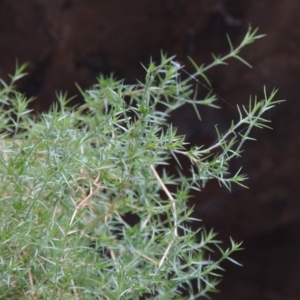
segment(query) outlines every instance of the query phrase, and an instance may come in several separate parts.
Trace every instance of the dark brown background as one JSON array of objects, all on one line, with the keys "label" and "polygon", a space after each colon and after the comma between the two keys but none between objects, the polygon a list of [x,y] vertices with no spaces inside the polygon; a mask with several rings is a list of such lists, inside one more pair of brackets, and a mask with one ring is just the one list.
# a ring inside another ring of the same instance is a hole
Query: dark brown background
[{"label": "dark brown background", "polygon": [[[298,153],[300,144],[299,126],[300,106],[299,95],[300,61],[300,2],[296,0],[230,0],[226,1],[204,0],[68,0],[30,0],[22,1],[0,0],[0,78],[7,78],[7,74],[13,72],[16,58],[21,62],[29,62],[29,75],[18,87],[29,96],[37,96],[32,108],[38,111],[46,109],[55,98],[55,90],[67,90],[71,96],[77,92],[73,82],[77,82],[84,88],[89,87],[100,73],[107,74],[113,71],[118,78],[124,78],[131,84],[138,78],[143,79],[143,71],[139,62],[148,63],[150,55],[157,61],[161,49],[172,55],[176,53],[178,61],[186,64],[186,69],[192,71],[185,58],[189,55],[199,63],[211,61],[210,53],[226,53],[228,47],[225,37],[226,32],[230,35],[234,44],[238,44],[245,33],[250,23],[268,36],[247,48],[241,53],[255,68],[249,69],[237,61],[231,61],[229,67],[219,67],[209,73],[215,92],[231,104],[247,104],[250,94],[262,95],[264,84],[269,91],[274,87],[280,88],[278,97],[289,100],[269,113],[274,130],[256,130],[253,134],[259,141],[246,144],[243,158],[233,163],[233,169],[240,165],[244,166],[243,171],[249,174],[248,190],[235,187],[231,193],[218,189],[216,183],[211,182],[205,191],[193,199],[198,217],[202,218],[206,227],[214,227],[220,234],[220,239],[225,240],[230,236],[237,240],[243,240],[245,249],[233,257],[243,264],[243,268],[230,264],[223,264],[226,270],[219,294],[213,295],[213,299],[274,300],[282,299],[291,300],[300,299],[300,207],[299,194],[300,190]],[[203,123],[198,124],[190,108],[184,107],[180,114],[174,114],[173,119],[180,132],[186,134],[189,141],[198,144],[214,142],[213,124],[217,123],[222,131],[228,127],[231,119],[237,117],[237,112],[229,105],[221,101],[222,110],[203,110]]]}]

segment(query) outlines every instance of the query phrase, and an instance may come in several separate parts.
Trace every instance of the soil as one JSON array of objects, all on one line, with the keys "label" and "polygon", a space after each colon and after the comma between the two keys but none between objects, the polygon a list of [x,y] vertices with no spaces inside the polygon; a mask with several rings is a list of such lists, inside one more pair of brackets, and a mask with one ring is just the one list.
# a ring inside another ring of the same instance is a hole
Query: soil
[{"label": "soil", "polygon": [[[203,122],[199,125],[190,107],[184,107],[179,114],[174,114],[172,120],[179,128],[179,133],[186,134],[189,142],[200,145],[213,143],[215,139],[213,125],[217,123],[221,131],[229,127],[231,119],[236,118],[235,104],[247,104],[251,95],[263,96],[263,86],[269,92],[275,87],[279,89],[278,97],[288,101],[271,110],[267,117],[271,118],[273,130],[254,130],[253,135],[258,141],[248,143],[242,158],[233,162],[232,169],[236,170],[241,165],[249,177],[247,190],[235,186],[231,193],[219,188],[216,182],[210,182],[202,194],[194,197],[192,203],[195,207],[195,215],[203,220],[206,227],[217,229],[220,239],[225,240],[230,236],[239,241],[243,239],[245,250],[234,256],[244,267],[224,263],[226,273],[220,287],[221,293],[213,295],[213,299],[275,300],[280,299],[291,300],[300,298],[300,203],[300,188],[299,179],[300,163],[297,152],[300,148],[300,137],[297,133],[300,128],[300,104],[298,100],[300,71],[300,1],[260,0],[196,1],[174,0],[144,1],[50,0],[33,0],[21,1],[1,0],[0,5],[0,78],[7,79],[7,74],[14,72],[15,62],[29,62],[28,75],[19,85],[20,90],[30,96],[37,97],[31,107],[38,112],[47,110],[55,98],[55,91],[67,91],[70,96],[78,94],[74,81],[85,89],[92,85],[100,73],[106,75],[112,72],[119,78],[125,78],[128,83],[143,80],[144,71],[140,63],[147,63],[151,57],[158,61],[161,50],[177,57],[178,61],[185,65],[188,72],[192,72],[192,66],[188,63],[187,56],[191,56],[198,64],[211,62],[211,52],[222,55],[228,51],[226,32],[235,46],[240,43],[249,25],[268,35],[242,51],[242,55],[254,68],[249,68],[237,61],[231,61],[229,66],[219,67],[209,73],[215,93],[219,95],[222,110],[202,110]],[[200,92],[207,92],[200,84]],[[75,101],[82,101],[79,95]]]}]

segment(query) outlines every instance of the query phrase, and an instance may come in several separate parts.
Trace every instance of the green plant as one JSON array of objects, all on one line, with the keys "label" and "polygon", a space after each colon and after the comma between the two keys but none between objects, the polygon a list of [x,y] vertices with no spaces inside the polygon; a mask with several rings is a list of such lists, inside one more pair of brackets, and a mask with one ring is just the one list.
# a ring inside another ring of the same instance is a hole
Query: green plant
[{"label": "green plant", "polygon": [[[263,101],[250,101],[249,108],[238,108],[240,118],[223,136],[218,132],[219,141],[207,149],[196,146],[188,148],[184,136],[178,136],[174,127],[168,123],[169,114],[186,103],[193,104],[198,115],[198,105],[215,106],[216,98],[209,93],[204,100],[198,100],[194,88],[194,77],[200,76],[209,82],[204,72],[210,68],[223,63],[232,57],[242,60],[238,55],[241,48],[261,37],[250,29],[242,42],[236,49],[230,44],[230,53],[224,57],[215,57],[211,65],[198,67],[192,60],[196,72],[186,79],[181,78],[182,66],[174,61],[174,57],[162,56],[158,66],[152,61],[146,68],[146,82],[128,85],[113,78],[100,76],[91,90],[81,91],[86,103],[77,107],[69,107],[66,94],[57,94],[58,101],[47,114],[34,115],[26,108],[30,100],[15,90],[15,81],[24,76],[24,65],[17,67],[9,85],[1,80],[0,165],[0,299],[187,299],[182,293],[188,294],[188,299],[195,299],[215,290],[221,270],[220,263],[226,259],[236,262],[230,257],[233,252],[241,249],[240,244],[231,240],[231,248],[222,250],[214,232],[201,229],[195,232],[190,229],[190,223],[197,221],[191,217],[192,210],[187,204],[191,189],[200,191],[209,179],[216,179],[229,189],[232,183],[241,184],[246,177],[239,173],[232,175],[228,171],[230,160],[240,155],[242,146],[249,137],[250,130],[254,127],[267,127],[267,121],[261,115],[278,101],[274,101],[275,91],[268,95],[265,91]],[[180,155],[189,158],[191,175],[187,177],[181,174]],[[178,162],[178,173],[169,176],[167,164],[172,157]],[[210,259],[210,251],[220,251],[220,258],[215,261]],[[128,216],[135,217],[135,222],[128,221]],[[162,110],[157,109],[157,105],[164,106]]]}]

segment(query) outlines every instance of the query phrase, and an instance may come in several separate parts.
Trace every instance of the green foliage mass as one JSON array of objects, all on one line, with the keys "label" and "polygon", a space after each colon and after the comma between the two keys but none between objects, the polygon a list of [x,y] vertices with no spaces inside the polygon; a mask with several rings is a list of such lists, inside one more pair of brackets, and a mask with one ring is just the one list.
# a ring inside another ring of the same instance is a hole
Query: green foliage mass
[{"label": "green foliage mass", "polygon": [[[209,68],[225,63],[230,58],[236,58],[244,62],[239,56],[239,51],[248,44],[261,37],[250,29],[237,49],[230,44],[230,53],[223,57],[214,57],[213,64],[199,66],[193,61],[195,72],[185,80],[181,75],[183,66],[177,63],[174,57],[162,56],[159,64],[152,62],[145,68],[146,80],[129,86],[111,77],[99,76],[97,83],[90,89],[82,92],[85,102],[82,106],[70,107],[67,96],[61,93],[49,112],[36,115],[27,108],[30,100],[15,89],[15,82],[24,76],[24,65],[17,67],[9,85],[1,80],[0,101],[1,120],[0,127],[0,299],[195,299],[216,290],[222,270],[220,264],[225,258],[235,262],[231,257],[232,253],[241,249],[241,245],[231,240],[231,247],[225,250],[221,248],[214,232],[202,229],[192,231],[190,222],[196,222],[187,203],[191,189],[201,191],[208,180],[217,179],[221,184],[230,189],[233,182],[241,185],[246,176],[239,173],[231,175],[228,169],[231,159],[239,156],[243,145],[253,127],[267,127],[267,120],[262,117],[263,113],[279,101],[274,101],[275,91],[264,94],[264,99],[251,101],[248,108],[238,106],[239,120],[232,124],[225,134],[218,133],[219,140],[208,148],[187,145],[184,136],[176,135],[176,130],[168,121],[171,112],[188,103],[193,105],[197,114],[200,104],[215,107],[216,97],[209,93],[204,99],[198,100],[194,78],[199,76],[209,83],[205,73]],[[179,157],[186,157],[189,162],[189,176],[183,176]],[[168,163],[172,157],[178,164],[178,173],[168,174]],[[213,261],[209,256],[211,251],[219,251],[219,259]]]}]

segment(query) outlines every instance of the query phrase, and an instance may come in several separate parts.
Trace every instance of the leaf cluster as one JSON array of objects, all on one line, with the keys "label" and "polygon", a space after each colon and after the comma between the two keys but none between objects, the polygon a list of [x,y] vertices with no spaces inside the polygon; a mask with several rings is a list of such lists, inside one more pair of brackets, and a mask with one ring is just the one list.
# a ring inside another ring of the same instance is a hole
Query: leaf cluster
[{"label": "leaf cluster", "polygon": [[[196,222],[187,203],[191,189],[201,190],[208,180],[215,179],[228,188],[234,183],[241,184],[246,177],[239,173],[232,175],[228,171],[230,160],[240,155],[242,147],[253,127],[265,127],[268,121],[261,115],[275,104],[275,91],[268,95],[265,91],[264,99],[251,101],[249,108],[239,108],[239,122],[231,124],[227,133],[221,135],[215,144],[205,149],[200,146],[188,147],[184,136],[177,135],[176,129],[167,121],[171,112],[188,103],[192,104],[199,117],[199,105],[215,106],[216,97],[210,93],[203,99],[198,99],[192,77],[200,76],[208,81],[204,71],[233,57],[237,58],[241,48],[259,37],[250,29],[241,45],[235,50],[230,42],[230,54],[222,58],[215,58],[213,65],[199,67],[192,61],[196,71],[190,78],[182,79],[183,66],[177,63],[174,58],[162,55],[160,64],[151,63],[145,68],[146,74],[145,82],[127,85],[111,76],[107,78],[100,76],[97,82],[91,89],[84,91],[79,88],[85,100],[83,105],[71,108],[66,94],[57,93],[57,101],[47,113],[35,115],[27,108],[30,100],[14,89],[15,82],[24,75],[24,65],[17,67],[9,85],[1,80],[0,166],[0,299],[187,299],[195,299],[214,291],[221,275],[221,261],[228,259],[235,262],[231,257],[232,253],[241,249],[241,245],[231,240],[231,246],[226,250],[222,250],[214,232],[201,229],[193,232],[190,222]],[[175,157],[180,170],[180,156],[186,156],[190,163],[191,176],[168,174],[168,160]],[[219,251],[219,259],[213,260],[210,253]]]}]

